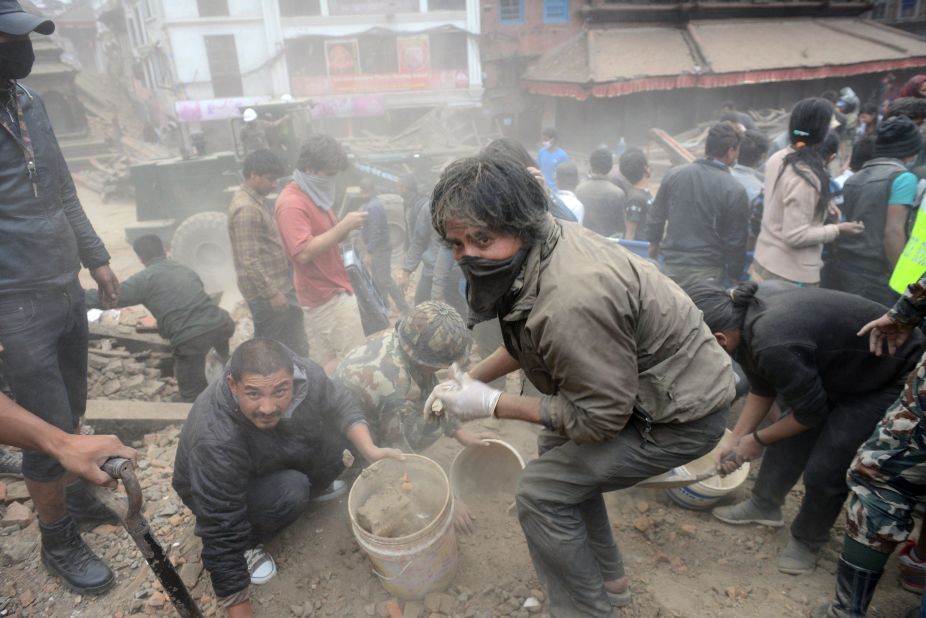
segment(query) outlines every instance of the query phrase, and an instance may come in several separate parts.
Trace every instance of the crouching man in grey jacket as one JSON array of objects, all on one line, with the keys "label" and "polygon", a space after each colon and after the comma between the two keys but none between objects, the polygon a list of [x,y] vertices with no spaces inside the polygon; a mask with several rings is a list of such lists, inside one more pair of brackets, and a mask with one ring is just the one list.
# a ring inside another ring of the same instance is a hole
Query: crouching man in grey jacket
[{"label": "crouching man in grey jacket", "polygon": [[196,517],[195,533],[203,540],[202,559],[211,577],[216,596],[230,618],[250,617],[249,583],[265,583],[276,573],[274,562],[260,544],[296,520],[312,500],[332,499],[344,493],[346,486],[335,478],[343,471],[342,452],[350,444],[369,462],[388,457],[402,459],[400,450],[379,448],[372,441],[364,416],[353,398],[342,386],[328,379],[321,367],[307,359],[297,357],[283,345],[268,339],[253,339],[241,345],[231,357],[225,378],[210,385],[195,403],[182,430],[176,456],[173,487]]}]

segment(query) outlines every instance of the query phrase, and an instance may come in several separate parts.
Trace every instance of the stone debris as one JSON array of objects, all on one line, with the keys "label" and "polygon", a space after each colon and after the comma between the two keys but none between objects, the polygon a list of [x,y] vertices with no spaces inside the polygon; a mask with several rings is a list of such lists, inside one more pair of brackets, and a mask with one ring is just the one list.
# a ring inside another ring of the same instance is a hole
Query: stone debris
[{"label": "stone debris", "polygon": [[171,356],[162,352],[145,351],[132,353],[116,345],[109,339],[99,339],[90,342],[88,361],[88,397],[92,399],[98,398],[166,402],[179,401],[178,390],[175,379],[164,374],[172,372],[173,362]]},{"label": "stone debris", "polygon": [[30,506],[20,502],[14,502],[7,506],[2,519],[0,519],[0,526],[5,527],[24,527],[32,522],[34,515]]},{"label": "stone debris", "polygon": [[7,502],[24,501],[29,499],[30,495],[24,481],[14,481],[6,484],[5,495],[2,501]]},{"label": "stone debris", "polygon": [[[709,513],[684,512],[654,490],[625,499],[617,493],[613,498],[617,540],[627,554],[634,608],[615,612],[621,618],[680,618],[691,614],[673,609],[658,595],[671,583],[686,591],[686,601],[702,615],[729,618],[746,615],[760,617],[806,615],[815,607],[819,590],[831,591],[833,575],[818,568],[814,585],[781,586],[774,574],[774,560],[785,540],[775,531],[734,529],[713,521]],[[369,617],[380,618],[548,618],[549,603],[532,569],[502,571],[483,555],[468,567],[478,569],[480,583],[467,588],[463,561],[456,581],[448,589],[430,594],[420,601],[397,601],[382,587],[347,526],[338,527],[339,513],[330,518],[296,523],[267,545],[280,567],[279,582],[251,590],[256,615],[311,618]],[[105,559],[116,574],[117,586],[103,597],[79,596],[67,592],[56,579],[47,575],[40,561],[38,524],[27,500],[0,503],[0,523],[8,509],[24,510],[28,518],[20,524],[0,527],[0,617],[87,616],[145,618],[176,615],[171,604],[136,546],[122,526],[102,525],[82,535],[92,550]],[[201,560],[201,543],[193,533],[193,517],[169,485],[180,426],[172,426],[130,443],[139,453],[138,477],[144,492],[144,512],[154,533],[207,618],[222,616]],[[506,530],[498,529],[494,547],[509,550],[522,539],[509,540]],[[901,615],[890,610],[908,601],[905,595],[898,601],[877,607],[880,616]],[[824,557],[838,556],[841,531],[836,529]],[[461,557],[474,550],[474,537],[459,537]],[[318,565],[314,551],[328,546],[329,561]],[[306,567],[315,564],[304,579],[292,580],[292,572]],[[18,493],[17,480],[3,479],[4,487]],[[718,576],[707,580],[703,573],[716,568]]]}]

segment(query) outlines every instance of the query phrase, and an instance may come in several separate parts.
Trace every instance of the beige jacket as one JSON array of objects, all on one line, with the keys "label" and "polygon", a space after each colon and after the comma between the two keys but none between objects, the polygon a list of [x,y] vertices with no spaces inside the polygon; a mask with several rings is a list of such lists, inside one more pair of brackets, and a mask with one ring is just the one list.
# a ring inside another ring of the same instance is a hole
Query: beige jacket
[{"label": "beige jacket", "polygon": [[[823,245],[832,241],[839,235],[836,224],[826,224],[814,219],[814,213],[819,196],[819,183],[811,184],[797,175],[791,165],[779,176],[784,157],[794,151],[790,147],[774,154],[766,164],[764,207],[760,233],[755,246],[754,260],[767,270],[780,277],[797,283],[814,284],[820,281]],[[808,171],[808,175],[813,179],[812,173]]]},{"label": "beige jacket", "polygon": [[579,444],[606,441],[624,428],[631,416],[635,402],[659,423],[678,423],[699,419],[729,405],[734,395],[734,380],[730,360],[702,320],[702,314],[682,290],[650,263],[577,224],[550,219],[546,240],[531,248],[523,272],[514,286],[510,311],[501,319],[507,350],[519,361],[529,380],[543,393],[542,412],[545,424]]}]

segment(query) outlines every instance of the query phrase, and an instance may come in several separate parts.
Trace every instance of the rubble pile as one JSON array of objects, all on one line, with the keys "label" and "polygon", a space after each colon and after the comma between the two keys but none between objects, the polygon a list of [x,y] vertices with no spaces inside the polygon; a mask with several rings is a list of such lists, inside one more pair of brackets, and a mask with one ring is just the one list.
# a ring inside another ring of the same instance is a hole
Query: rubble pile
[{"label": "rubble pile", "polygon": [[[24,484],[21,480],[0,479],[0,571],[5,575],[0,580],[0,616],[32,617],[80,615],[132,617],[175,615],[169,600],[136,546],[122,526],[102,525],[84,533],[83,538],[96,553],[105,559],[116,575],[117,587],[102,597],[72,595],[61,584],[59,579],[46,576],[39,554],[39,528]],[[153,532],[206,616],[218,616],[218,609],[200,559],[201,543],[193,534],[193,517],[170,487],[173,463],[180,427],[174,426],[157,433],[145,435],[144,440],[132,444],[139,452],[138,476],[144,495],[143,511]]]},{"label": "rubble pile", "polygon": [[93,399],[125,399],[161,402],[179,401],[176,380],[172,377],[163,377],[172,368],[172,359],[169,353],[146,351],[132,353],[121,347],[113,345],[113,340],[101,339],[90,342],[88,364],[88,398]]}]

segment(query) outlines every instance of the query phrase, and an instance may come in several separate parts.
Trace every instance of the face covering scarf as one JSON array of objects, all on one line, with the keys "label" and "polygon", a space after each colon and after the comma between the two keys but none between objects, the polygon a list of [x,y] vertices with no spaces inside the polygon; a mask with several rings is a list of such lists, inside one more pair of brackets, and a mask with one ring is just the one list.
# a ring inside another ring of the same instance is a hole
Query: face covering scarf
[{"label": "face covering scarf", "polygon": [[28,76],[31,72],[35,58],[32,43],[30,39],[24,38],[5,43],[0,44],[0,78],[14,80],[22,79]]},{"label": "face covering scarf", "polygon": [[504,260],[492,260],[470,256],[463,257],[457,262],[467,282],[466,289],[467,304],[478,322],[495,319],[501,301],[510,289],[521,270],[531,247],[523,246],[516,254]]},{"label": "face covering scarf", "polygon": [[301,190],[312,199],[315,204],[321,209],[326,212],[330,210],[334,204],[335,196],[335,180],[333,176],[319,176],[308,174],[299,170],[294,170],[293,174],[293,178]]}]

